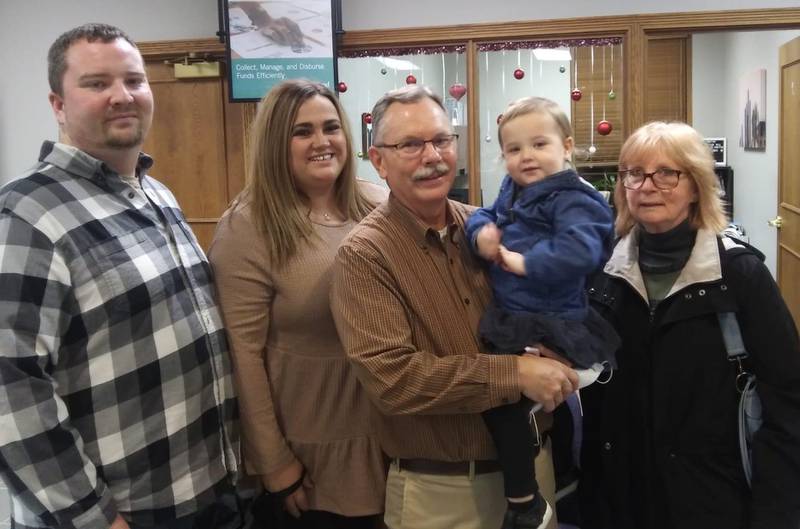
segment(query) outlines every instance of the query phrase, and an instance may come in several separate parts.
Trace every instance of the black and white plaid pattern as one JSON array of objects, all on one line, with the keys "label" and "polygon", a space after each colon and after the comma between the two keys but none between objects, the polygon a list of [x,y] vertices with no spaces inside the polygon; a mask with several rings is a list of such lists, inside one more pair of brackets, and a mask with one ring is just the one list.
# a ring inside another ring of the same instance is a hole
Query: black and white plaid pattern
[{"label": "black and white plaid pattern", "polygon": [[0,189],[0,469],[13,497],[12,516],[18,527],[106,528],[118,511],[129,513],[134,523],[148,525],[193,513],[229,486],[237,470],[238,444],[237,413],[225,336],[215,300],[210,267],[170,191],[144,173],[153,161],[143,154],[138,164],[144,193],[137,193],[103,163],[72,147],[45,141],[39,163],[28,174]]}]

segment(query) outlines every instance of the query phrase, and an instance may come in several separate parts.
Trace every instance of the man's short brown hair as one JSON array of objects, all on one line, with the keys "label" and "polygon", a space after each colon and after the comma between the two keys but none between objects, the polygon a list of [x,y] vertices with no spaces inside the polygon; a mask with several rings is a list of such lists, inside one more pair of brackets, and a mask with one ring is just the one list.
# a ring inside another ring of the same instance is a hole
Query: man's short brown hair
[{"label": "man's short brown hair", "polygon": [[67,68],[66,59],[66,54],[69,48],[75,43],[82,40],[89,42],[101,41],[106,44],[117,39],[123,39],[138,49],[134,41],[119,28],[107,24],[97,23],[88,23],[69,30],[58,37],[51,46],[48,52],[48,79],[51,91],[63,97],[63,78]]}]

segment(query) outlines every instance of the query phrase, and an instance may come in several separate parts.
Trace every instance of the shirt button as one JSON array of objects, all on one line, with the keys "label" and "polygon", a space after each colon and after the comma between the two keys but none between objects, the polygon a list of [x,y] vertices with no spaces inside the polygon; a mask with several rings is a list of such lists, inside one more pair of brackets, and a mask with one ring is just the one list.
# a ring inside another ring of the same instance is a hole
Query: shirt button
[{"label": "shirt button", "polygon": [[605,442],[603,446],[604,450],[609,451],[611,450],[612,446],[610,442]]},{"label": "shirt button", "polygon": [[464,298],[464,303],[467,305],[471,304],[470,303],[470,299],[468,298]]},{"label": "shirt button", "polygon": [[686,293],[685,295],[685,299],[690,300],[692,298],[692,294],[690,293]]},{"label": "shirt button", "polygon": [[698,292],[698,293],[700,296],[704,296],[706,293],[707,292],[703,289],[700,289]]},{"label": "shirt button", "polygon": [[133,199],[135,195],[136,194],[132,191],[128,192],[128,197],[129,199]]}]

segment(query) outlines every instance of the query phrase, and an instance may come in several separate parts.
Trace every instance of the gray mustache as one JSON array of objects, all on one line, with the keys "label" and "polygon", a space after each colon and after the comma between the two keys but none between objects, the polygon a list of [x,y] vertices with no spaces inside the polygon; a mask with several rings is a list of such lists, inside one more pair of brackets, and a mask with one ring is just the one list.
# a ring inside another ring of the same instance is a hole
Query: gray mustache
[{"label": "gray mustache", "polygon": [[439,176],[449,172],[450,168],[448,164],[444,162],[440,162],[434,165],[421,167],[414,172],[411,179],[415,181],[431,177],[435,174],[435,175]]}]

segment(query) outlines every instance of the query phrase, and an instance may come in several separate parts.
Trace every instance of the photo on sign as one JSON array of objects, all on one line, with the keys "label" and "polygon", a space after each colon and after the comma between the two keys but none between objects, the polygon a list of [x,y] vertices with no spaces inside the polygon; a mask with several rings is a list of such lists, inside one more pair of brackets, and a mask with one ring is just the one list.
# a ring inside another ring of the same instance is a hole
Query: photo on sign
[{"label": "photo on sign", "polygon": [[284,80],[294,78],[306,78],[320,82],[330,87],[334,86],[336,77],[334,16],[339,5],[338,1],[326,0],[261,1],[239,0],[223,0],[227,6],[225,10],[228,34],[227,40],[230,62],[231,100],[236,101],[257,101],[274,85]]}]

